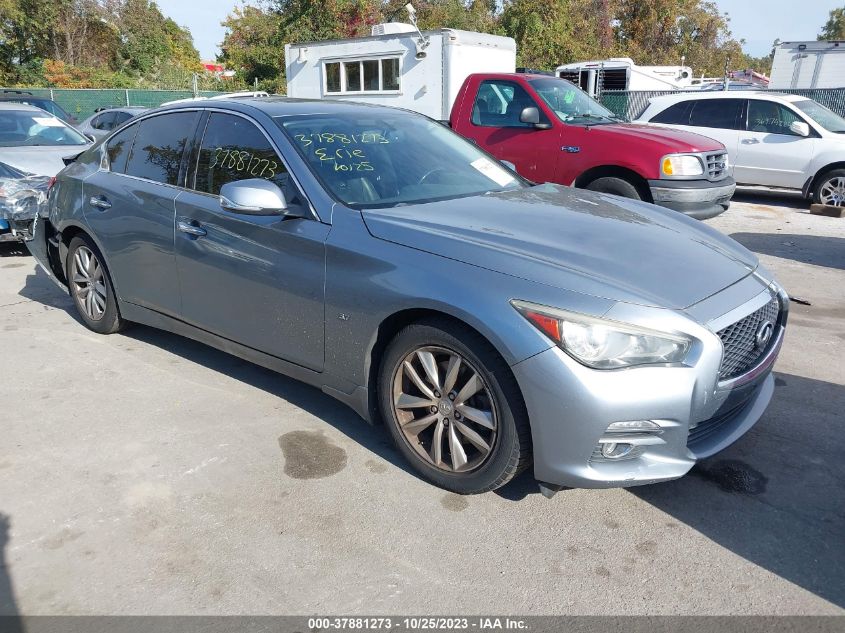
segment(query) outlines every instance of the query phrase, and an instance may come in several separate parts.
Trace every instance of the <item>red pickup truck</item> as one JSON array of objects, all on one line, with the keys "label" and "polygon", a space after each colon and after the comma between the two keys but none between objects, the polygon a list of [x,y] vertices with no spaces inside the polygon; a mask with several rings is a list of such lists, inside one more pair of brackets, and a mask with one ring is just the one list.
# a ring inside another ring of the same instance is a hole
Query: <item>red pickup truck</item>
[{"label": "red pickup truck", "polygon": [[483,73],[470,75],[465,81],[454,103],[450,119],[451,128],[503,161],[512,163],[520,174],[534,182],[553,182],[652,202],[700,219],[712,218],[727,209],[735,188],[725,147],[719,142],[697,134],[624,122],[568,81],[544,75]]}]

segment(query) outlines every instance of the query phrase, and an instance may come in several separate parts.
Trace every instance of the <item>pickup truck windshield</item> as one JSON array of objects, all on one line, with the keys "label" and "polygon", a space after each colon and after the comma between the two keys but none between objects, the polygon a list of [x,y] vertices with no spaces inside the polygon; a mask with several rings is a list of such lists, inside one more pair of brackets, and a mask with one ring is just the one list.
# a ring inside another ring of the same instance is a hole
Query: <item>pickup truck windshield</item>
[{"label": "pickup truck windshield", "polygon": [[0,147],[43,146],[63,146],[84,145],[89,142],[86,138],[49,113],[45,112],[6,110],[1,110],[0,115]]},{"label": "pickup truck windshield", "polygon": [[554,112],[559,119],[565,123],[577,123],[596,124],[617,122],[621,120],[609,110],[600,104],[574,85],[566,80],[554,78],[532,79],[528,82],[541,98]]},{"label": "pickup truck windshield", "polygon": [[276,117],[275,121],[286,134],[317,177],[334,197],[353,208],[379,208],[422,203],[482,194],[527,186],[517,175],[442,125],[420,116],[378,109],[371,112]]},{"label": "pickup truck windshield", "polygon": [[793,102],[794,107],[795,106],[821,126],[827,130],[834,133],[845,134],[845,119],[817,102],[808,99]]}]

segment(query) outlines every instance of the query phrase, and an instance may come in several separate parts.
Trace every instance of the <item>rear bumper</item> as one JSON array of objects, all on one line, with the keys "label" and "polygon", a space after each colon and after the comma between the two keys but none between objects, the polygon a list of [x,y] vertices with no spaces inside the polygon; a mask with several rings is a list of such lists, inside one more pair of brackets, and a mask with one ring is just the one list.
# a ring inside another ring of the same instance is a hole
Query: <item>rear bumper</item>
[{"label": "rear bumper", "polygon": [[727,210],[736,188],[736,184],[732,177],[715,182],[700,180],[652,180],[648,181],[652,197],[654,203],[680,212],[697,219],[706,219],[714,217]]},{"label": "rear bumper", "polygon": [[57,248],[50,245],[47,228],[48,222],[45,218],[38,216],[34,220],[31,232],[31,237],[27,237],[24,242],[27,248],[33,257],[52,281],[61,289],[68,294],[68,289],[63,280],[57,277],[50,260],[50,248]]}]

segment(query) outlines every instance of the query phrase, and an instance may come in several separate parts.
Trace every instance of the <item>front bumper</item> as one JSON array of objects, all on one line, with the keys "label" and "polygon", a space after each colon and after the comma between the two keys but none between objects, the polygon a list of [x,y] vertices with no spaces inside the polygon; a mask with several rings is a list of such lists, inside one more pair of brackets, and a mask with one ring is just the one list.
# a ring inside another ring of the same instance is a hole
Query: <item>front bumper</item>
[{"label": "front bumper", "polygon": [[[535,479],[556,486],[587,488],[627,487],[676,479],[687,473],[699,459],[711,456],[735,442],[759,420],[772,398],[774,381],[771,371],[779,353],[785,329],[781,326],[771,347],[754,368],[738,379],[721,382],[717,379],[722,352],[719,338],[707,328],[693,333],[703,342],[697,351],[697,361],[691,366],[651,366],[609,371],[593,370],[578,363],[559,348],[554,347],[513,366],[514,374],[522,390],[531,423],[534,454]],[[600,441],[633,444],[636,449],[631,458],[613,460],[604,458],[598,449]],[[611,423],[647,420],[660,426],[659,432],[607,433]]]},{"label": "front bumper", "polygon": [[652,197],[654,203],[683,213],[699,220],[712,218],[720,214],[728,209],[736,188],[736,184],[733,178],[727,178],[714,182],[703,180],[649,180],[648,182]]}]

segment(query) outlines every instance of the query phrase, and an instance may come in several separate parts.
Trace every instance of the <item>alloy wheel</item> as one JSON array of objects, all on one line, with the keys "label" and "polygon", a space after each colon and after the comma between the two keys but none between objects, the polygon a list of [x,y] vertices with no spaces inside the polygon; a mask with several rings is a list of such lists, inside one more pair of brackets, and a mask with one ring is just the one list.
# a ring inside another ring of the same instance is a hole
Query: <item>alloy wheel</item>
[{"label": "alloy wheel", "polygon": [[94,321],[101,320],[106,310],[107,294],[103,268],[95,254],[88,247],[80,246],[74,253],[72,263],[71,280],[75,298],[87,316]]},{"label": "alloy wheel", "polygon": [[498,417],[491,390],[476,367],[463,356],[452,350],[435,346],[425,346],[408,353],[394,372],[392,401],[395,415],[404,439],[424,461],[437,468],[451,473],[464,473],[480,468],[492,454],[498,432]]},{"label": "alloy wheel", "polygon": [[821,204],[833,206],[845,206],[845,176],[837,176],[825,182],[821,187],[819,196]]}]

